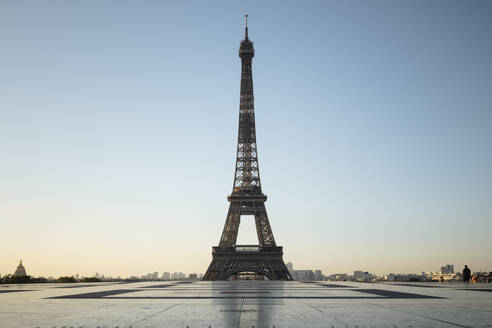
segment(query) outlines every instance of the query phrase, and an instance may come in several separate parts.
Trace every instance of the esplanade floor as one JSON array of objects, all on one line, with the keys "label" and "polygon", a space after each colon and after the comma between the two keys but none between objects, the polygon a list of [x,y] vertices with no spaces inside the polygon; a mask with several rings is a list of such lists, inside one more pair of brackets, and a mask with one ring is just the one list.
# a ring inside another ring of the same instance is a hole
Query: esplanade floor
[{"label": "esplanade floor", "polygon": [[492,327],[492,284],[472,284],[392,283],[318,282],[313,283],[262,281],[208,282],[155,282],[122,283],[0,285],[0,327],[78,328],[179,327],[246,327],[282,327],[352,327],[356,328],[371,327],[411,328],[424,327]]}]

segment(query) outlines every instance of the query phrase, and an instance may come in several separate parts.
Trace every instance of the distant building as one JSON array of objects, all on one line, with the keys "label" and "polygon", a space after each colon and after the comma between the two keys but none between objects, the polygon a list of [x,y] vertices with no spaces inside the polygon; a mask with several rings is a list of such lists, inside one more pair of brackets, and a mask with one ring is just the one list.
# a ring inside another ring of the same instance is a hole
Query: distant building
[{"label": "distant building", "polygon": [[19,277],[23,277],[27,276],[25,269],[22,263],[22,260],[20,260],[19,264],[16,269],[14,273],[14,276]]},{"label": "distant building", "polygon": [[393,273],[389,273],[389,274],[385,276],[385,280],[391,281],[395,281],[395,279],[396,275]]},{"label": "distant building", "polygon": [[193,274],[189,274],[188,279],[193,280],[198,280],[198,275],[195,273],[191,273]]},{"label": "distant building", "polygon": [[344,281],[348,280],[348,275],[345,273],[337,273],[329,275],[328,279],[332,281]]},{"label": "distant building", "polygon": [[446,265],[441,267],[441,273],[444,274],[453,274],[454,272],[454,265],[450,264],[446,264]]},{"label": "distant building", "polygon": [[400,274],[390,273],[386,275],[383,276],[382,279],[388,281],[411,282],[422,282],[427,280],[427,277],[424,271],[421,273],[414,274],[412,273]]},{"label": "distant building", "polygon": [[173,272],[172,277],[171,275],[171,280],[182,280],[186,279],[186,274],[182,272]]},{"label": "distant building", "polygon": [[368,272],[358,271],[354,271],[354,275],[353,275],[355,280],[363,281],[367,280],[371,280],[373,275]]},{"label": "distant building", "polygon": [[171,273],[169,272],[164,272],[162,278],[164,280],[170,280],[171,278]]},{"label": "distant building", "polygon": [[292,274],[293,270],[293,264],[292,262],[288,262],[286,265],[289,272]]},{"label": "distant building", "polygon": [[147,274],[142,276],[142,279],[147,280],[153,281],[158,280],[158,272],[154,272],[152,273],[147,273]]},{"label": "distant building", "polygon": [[363,272],[361,271],[354,271],[353,273],[354,279],[362,279],[363,277]]},{"label": "distant building", "polygon": [[323,275],[321,270],[315,270],[314,273],[314,280],[318,281],[322,281],[323,279]]},{"label": "distant building", "polygon": [[293,270],[292,273],[291,273],[294,280],[303,281],[314,281],[315,279],[315,275],[313,271],[311,270]]}]

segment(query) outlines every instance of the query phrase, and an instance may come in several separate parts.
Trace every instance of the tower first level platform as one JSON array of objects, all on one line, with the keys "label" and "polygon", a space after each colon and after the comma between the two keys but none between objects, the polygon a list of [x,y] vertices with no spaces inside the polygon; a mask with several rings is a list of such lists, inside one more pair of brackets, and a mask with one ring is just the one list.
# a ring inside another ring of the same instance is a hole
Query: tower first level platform
[{"label": "tower first level platform", "polygon": [[281,246],[238,245],[231,247],[213,247],[213,258],[209,268],[203,279],[204,280],[225,280],[238,274],[248,272],[259,274],[271,280],[292,280],[291,276],[286,267],[283,260],[283,251]]}]

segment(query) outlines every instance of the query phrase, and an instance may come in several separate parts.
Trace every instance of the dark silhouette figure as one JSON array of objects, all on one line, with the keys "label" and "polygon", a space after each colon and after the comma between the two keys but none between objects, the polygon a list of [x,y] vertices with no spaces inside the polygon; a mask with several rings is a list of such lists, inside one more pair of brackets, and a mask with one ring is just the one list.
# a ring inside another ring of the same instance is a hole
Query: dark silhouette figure
[{"label": "dark silhouette figure", "polygon": [[466,282],[470,282],[471,275],[471,271],[467,266],[466,264],[465,266],[462,273],[463,275],[463,281]]}]

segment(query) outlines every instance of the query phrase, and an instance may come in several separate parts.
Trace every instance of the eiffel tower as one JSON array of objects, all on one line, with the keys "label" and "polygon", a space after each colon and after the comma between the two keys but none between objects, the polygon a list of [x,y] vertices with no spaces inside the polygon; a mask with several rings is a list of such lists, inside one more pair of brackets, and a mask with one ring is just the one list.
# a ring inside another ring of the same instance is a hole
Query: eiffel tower
[{"label": "eiffel tower", "polygon": [[[265,206],[267,196],[262,193],[259,171],[255,127],[254,105],[252,71],[252,59],[254,55],[253,44],[248,37],[247,14],[246,19],[245,36],[240,45],[239,54],[242,63],[238,138],[235,173],[232,193],[227,198],[230,203],[226,220],[219,246],[213,247],[213,259],[203,279],[211,281],[231,279],[242,273],[252,273],[273,280],[293,280],[282,259],[283,251],[281,246],[277,246],[269,222]],[[258,245],[236,245],[237,238],[241,215],[254,215],[258,241]]]}]

